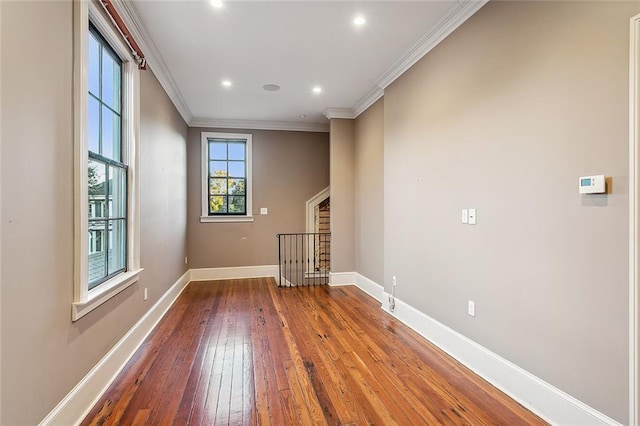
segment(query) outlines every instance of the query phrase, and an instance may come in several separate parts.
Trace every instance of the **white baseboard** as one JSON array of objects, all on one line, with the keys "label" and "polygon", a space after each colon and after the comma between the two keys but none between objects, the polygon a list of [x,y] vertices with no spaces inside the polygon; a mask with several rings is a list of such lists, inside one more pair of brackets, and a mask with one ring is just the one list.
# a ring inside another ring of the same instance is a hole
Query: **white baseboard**
[{"label": "white baseboard", "polygon": [[203,281],[229,279],[239,279],[265,277],[273,277],[278,281],[278,265],[266,265],[262,266],[225,267],[217,268],[210,268],[190,269],[190,281]]},{"label": "white baseboard", "polygon": [[487,349],[402,301],[395,298],[395,312],[389,311],[388,293],[384,292],[382,299],[382,308],[483,378],[521,404],[551,424],[560,425],[620,425],[619,423],[573,397]]},{"label": "white baseboard", "polygon": [[293,287],[293,284],[283,276],[280,277],[279,285],[283,286],[284,287]]},{"label": "white baseboard", "polygon": [[355,285],[355,272],[340,272],[342,273],[329,272],[329,285],[334,286],[351,285]]},{"label": "white baseboard", "polygon": [[41,422],[40,425],[76,425],[80,423],[99,399],[156,325],[162,318],[189,282],[189,271],[186,271],[170,288],[147,312],[113,347]]},{"label": "white baseboard", "polygon": [[360,274],[356,272],[355,275],[355,283],[357,287],[377,300],[382,303],[384,295],[384,287],[381,285]]},{"label": "white baseboard", "polygon": [[[390,313],[387,294],[382,286],[355,272],[342,273],[330,273],[330,286],[354,285],[381,302],[383,309],[530,410],[552,424],[565,425],[619,425],[619,423],[462,335],[397,298],[394,312]],[[78,425],[99,399],[145,339],[190,281],[197,281],[272,276],[277,279],[278,266],[195,269],[186,272],[131,329],[42,421],[39,425]]]}]

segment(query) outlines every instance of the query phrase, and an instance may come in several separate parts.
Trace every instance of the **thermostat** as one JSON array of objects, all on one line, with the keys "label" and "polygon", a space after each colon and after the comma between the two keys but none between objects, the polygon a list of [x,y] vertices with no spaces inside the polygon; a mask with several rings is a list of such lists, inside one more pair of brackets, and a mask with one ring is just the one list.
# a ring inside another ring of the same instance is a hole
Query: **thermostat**
[{"label": "thermostat", "polygon": [[587,176],[579,178],[579,194],[593,194],[604,193],[606,192],[605,179],[605,175],[597,175],[593,176]]}]

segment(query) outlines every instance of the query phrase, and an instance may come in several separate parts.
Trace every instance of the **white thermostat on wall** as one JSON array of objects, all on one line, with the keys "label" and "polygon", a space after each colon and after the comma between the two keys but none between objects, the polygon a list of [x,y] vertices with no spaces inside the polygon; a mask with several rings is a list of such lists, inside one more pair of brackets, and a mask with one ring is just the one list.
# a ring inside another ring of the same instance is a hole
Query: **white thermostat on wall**
[{"label": "white thermostat on wall", "polygon": [[594,176],[587,176],[579,178],[579,194],[597,194],[606,192],[605,177],[604,175],[596,175]]}]

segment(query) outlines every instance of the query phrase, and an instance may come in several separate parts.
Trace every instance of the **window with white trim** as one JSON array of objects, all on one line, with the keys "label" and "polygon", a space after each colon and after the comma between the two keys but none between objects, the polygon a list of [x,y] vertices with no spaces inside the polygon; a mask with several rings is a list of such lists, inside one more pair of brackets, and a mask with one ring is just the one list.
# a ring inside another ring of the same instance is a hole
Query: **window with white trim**
[{"label": "window with white trim", "polygon": [[141,269],[139,263],[139,200],[138,195],[139,179],[137,175],[139,126],[139,76],[138,65],[126,44],[96,3],[74,1],[74,92],[75,214],[75,259],[74,300],[71,317],[75,321],[138,280]]},{"label": "window with white trim", "polygon": [[251,180],[252,164],[252,134],[240,134],[201,132],[202,150],[202,209],[201,222],[234,222],[253,221],[252,210],[252,184]]}]

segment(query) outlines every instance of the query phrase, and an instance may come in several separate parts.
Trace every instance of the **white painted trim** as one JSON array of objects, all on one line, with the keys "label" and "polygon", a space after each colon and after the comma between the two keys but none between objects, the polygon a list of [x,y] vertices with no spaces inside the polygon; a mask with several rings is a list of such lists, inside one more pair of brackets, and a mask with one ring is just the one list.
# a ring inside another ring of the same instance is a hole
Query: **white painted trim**
[{"label": "white painted trim", "polygon": [[[252,209],[252,134],[248,133],[231,133],[201,132],[201,217],[200,222],[253,222]],[[243,216],[217,216],[207,220],[203,218],[209,218],[208,211],[209,199],[208,190],[209,186],[208,171],[208,139],[226,139],[245,140],[246,166],[246,209],[247,215]]]},{"label": "white painted trim", "polygon": [[74,425],[79,424],[97,402],[146,338],[164,316],[168,310],[189,282],[190,271],[186,271],[147,312],[114,346],[40,423],[40,425]]},{"label": "white painted trim", "polygon": [[384,288],[383,286],[356,272],[355,273],[355,285],[363,291],[371,296],[381,303],[382,303],[384,294]]},{"label": "white painted trim", "polygon": [[630,114],[629,147],[629,424],[637,424],[640,420],[640,405],[638,401],[640,380],[639,374],[640,370],[639,365],[640,340],[638,326],[638,322],[640,318],[639,308],[640,304],[638,288],[638,266],[640,261],[638,245],[639,237],[639,226],[638,213],[640,215],[638,190],[640,186],[638,169],[640,162],[638,156],[640,148],[640,124],[639,120],[640,112],[640,14],[630,19],[630,45],[629,110]]},{"label": "white painted trim", "polygon": [[[72,321],[77,320],[136,281],[141,271],[140,264],[139,137],[140,132],[139,73],[136,62],[129,48],[115,30],[102,9],[94,2],[77,1],[73,3],[74,49],[74,223],[76,231],[74,235],[74,255],[76,260],[74,268],[74,295],[72,309]],[[113,278],[90,291],[88,287],[88,209],[87,169],[88,157],[88,30],[89,20],[95,26],[108,43],[123,61],[123,71],[122,92],[123,96],[122,115],[122,125],[123,161],[128,165],[127,188],[127,271]]]},{"label": "white painted trim", "polygon": [[[114,4],[126,25],[143,51],[148,64],[187,124],[191,127],[206,127],[236,129],[277,130],[320,132],[329,132],[329,126],[325,123],[310,123],[221,119],[201,117],[194,117],[178,86],[172,76],[158,49],[144,27],[133,2],[120,0],[115,0]],[[420,41],[403,55],[388,69],[378,78],[372,88],[351,108],[327,108],[323,114],[329,118],[356,118],[380,98],[387,87],[482,7],[486,4],[488,0],[461,0],[452,9],[449,14],[440,21],[433,30],[423,36]]]},{"label": "white painted trim", "polygon": [[200,223],[229,223],[250,222],[254,222],[254,216],[200,216]]},{"label": "white painted trim", "polygon": [[[278,284],[284,287],[293,287],[293,284],[283,276],[281,276],[279,282],[278,280]],[[277,280],[277,277],[276,278]]]},{"label": "white painted trim", "polygon": [[381,76],[377,81],[377,86],[383,89],[385,89],[398,78],[459,27],[488,2],[488,0],[466,0],[460,2],[455,6],[451,10],[433,29],[422,37],[419,42],[415,45]]},{"label": "white painted trim", "polygon": [[180,114],[186,123],[190,123],[193,118],[193,115],[178,86],[172,76],[157,47],[143,25],[133,1],[129,1],[117,0],[113,2],[116,9],[122,18],[125,24],[144,53],[148,66],[153,70],[154,74]]},{"label": "white painted trim", "polygon": [[[3,129],[2,120],[2,68],[2,56],[0,53],[0,176],[2,176],[1,170],[2,158],[2,127]],[[2,222],[3,224],[2,215],[2,197],[1,184],[0,186],[0,241],[2,241]],[[0,51],[2,51],[2,3],[0,0]],[[3,265],[1,251],[0,249],[0,300],[2,300],[2,265]],[[0,338],[0,379],[2,376],[2,343]],[[2,417],[2,386],[0,386],[0,420]],[[0,330],[2,330],[2,313],[1,302],[0,305]]]},{"label": "white painted trim", "polygon": [[496,354],[402,301],[396,298],[394,312],[390,312],[388,302],[388,293],[384,292],[382,297],[384,310],[408,326],[512,398],[551,424],[566,425],[619,425],[619,423],[564,392]]},{"label": "white painted trim", "polygon": [[447,15],[429,32],[424,35],[421,39],[378,78],[371,89],[351,108],[325,108],[324,115],[329,119],[335,118],[354,119],[360,115],[384,95],[384,90],[391,84],[460,26],[489,1],[487,0],[463,0],[455,4]]},{"label": "white painted trim", "polygon": [[329,123],[310,123],[298,122],[276,121],[251,120],[233,119],[223,119],[201,118],[194,118],[188,123],[189,127],[202,127],[211,128],[234,129],[263,130],[297,131],[308,132],[316,132],[329,133]]},{"label": "white painted trim", "polygon": [[274,277],[277,281],[278,273],[278,265],[265,265],[261,266],[224,267],[216,268],[212,268],[190,269],[190,277],[191,281],[208,281],[228,279],[239,279],[265,277]]},{"label": "white painted trim", "polygon": [[364,112],[377,101],[384,96],[384,90],[378,86],[376,86],[372,89],[359,100],[353,108],[353,115],[355,119]]},{"label": "white painted trim", "polygon": [[310,199],[306,203],[306,226],[305,228],[307,233],[312,233],[316,232],[314,227],[312,230],[313,225],[315,222],[315,207],[330,196],[330,186],[324,189],[315,195]]},{"label": "white painted trim", "polygon": [[88,233],[88,189],[84,178],[87,174],[88,148],[87,139],[88,131],[87,118],[85,113],[88,109],[88,95],[85,91],[88,87],[87,63],[88,47],[88,26],[89,6],[88,2],[73,2],[74,48],[74,63],[73,67],[74,101],[74,229],[78,232],[74,232],[74,256],[75,260],[74,275],[74,301],[86,301],[88,290],[86,283],[88,275],[88,242],[85,237]]},{"label": "white painted trim", "polygon": [[352,119],[356,118],[352,109],[350,108],[334,108],[330,107],[325,109],[323,113],[328,120],[335,119]]},{"label": "white painted trim", "polygon": [[355,273],[353,272],[345,272],[339,273],[333,272],[329,272],[329,285],[333,286],[354,285],[356,284]]},{"label": "white painted trim", "polygon": [[116,276],[96,287],[88,292],[88,296],[86,301],[73,302],[72,307],[72,321],[76,321],[98,307],[105,302],[130,286],[139,280],[139,276],[143,269],[124,272]]}]

